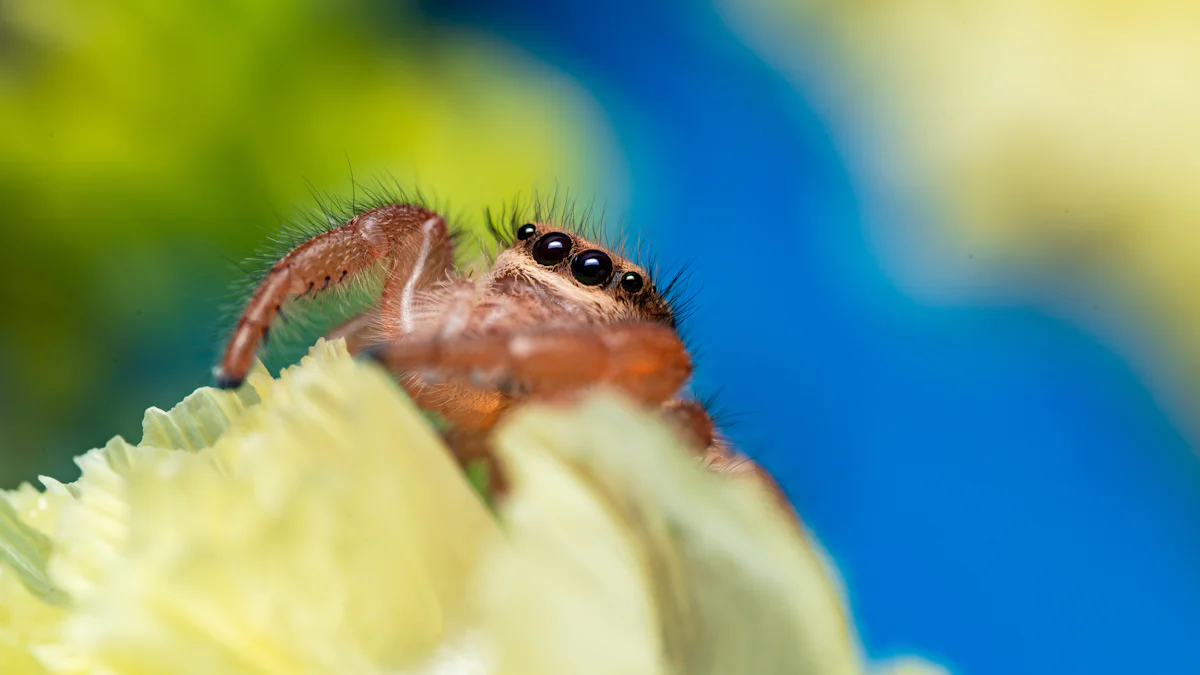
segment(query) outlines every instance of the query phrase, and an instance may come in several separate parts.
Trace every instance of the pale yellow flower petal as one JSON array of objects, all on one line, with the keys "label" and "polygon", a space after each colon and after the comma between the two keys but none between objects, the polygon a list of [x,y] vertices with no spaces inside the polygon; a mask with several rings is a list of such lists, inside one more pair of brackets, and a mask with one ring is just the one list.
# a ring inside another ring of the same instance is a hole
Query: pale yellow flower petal
[{"label": "pale yellow flower petal", "polygon": [[489,553],[488,567],[479,580],[479,592],[484,599],[484,623],[496,646],[500,674],[533,675],[570,672],[582,675],[613,673],[648,675],[669,672],[658,633],[659,616],[654,604],[652,582],[640,561],[636,538],[594,491],[587,478],[536,441],[531,443],[526,426],[518,426],[505,435],[505,461],[514,489],[502,512],[508,541]]},{"label": "pale yellow flower petal", "polygon": [[[154,407],[147,410],[143,419],[143,437],[140,444],[161,448],[197,451],[211,446],[246,408],[259,402],[260,398],[255,387],[251,386],[234,391],[226,391],[210,388],[202,388],[187,397],[168,413]],[[266,372],[260,362],[251,376],[257,383]]]},{"label": "pale yellow flower petal", "polygon": [[53,638],[57,627],[66,611],[63,607],[45,603],[30,593],[11,570],[0,566],[0,673],[7,675],[40,675],[47,672],[31,651],[30,646]]},{"label": "pale yellow flower petal", "polygon": [[55,539],[55,552],[50,564],[50,572],[56,584],[77,600],[83,600],[103,581],[108,569],[119,562],[121,552],[128,539],[129,522],[131,517],[126,486],[127,477],[141,467],[169,461],[174,452],[150,447],[135,447],[116,436],[104,447],[90,451],[74,460],[81,470],[80,479],[66,487],[43,477],[50,493],[68,492],[72,498],[64,501],[61,507]]},{"label": "pale yellow flower petal", "polygon": [[572,412],[543,408],[522,412],[499,434],[498,447],[513,480],[512,496],[502,510],[512,549],[495,551],[480,591],[486,596],[484,612],[497,642],[502,673],[748,673],[791,672],[837,675],[861,672],[862,668],[837,595],[818,555],[763,490],[704,471],[661,423],[613,398],[596,397]]},{"label": "pale yellow flower petal", "polygon": [[421,416],[383,373],[351,361],[341,346],[318,345],[319,364],[289,370],[258,404],[242,413],[209,448],[193,453],[163,451],[154,461],[132,466],[126,475],[128,537],[115,559],[102,562],[103,574],[66,624],[63,645],[42,653],[59,668],[126,673],[388,672],[416,665],[464,622],[462,592],[481,545],[497,534],[493,520],[462,477],[461,471]]},{"label": "pale yellow flower petal", "polygon": [[53,535],[58,521],[59,511],[63,501],[35,488],[28,483],[24,483],[15,490],[0,492],[14,508],[23,522],[31,526],[46,535]]},{"label": "pale yellow flower petal", "polygon": [[43,600],[55,604],[61,604],[65,599],[61,591],[54,586],[47,570],[47,565],[53,546],[49,537],[21,520],[16,510],[7,499],[0,497],[0,562],[8,565],[15,573],[27,590]]},{"label": "pale yellow flower petal", "polygon": [[[49,535],[53,530],[59,507],[58,501],[26,484],[14,491],[0,492],[0,549],[15,550],[0,561],[0,673],[7,675],[33,675],[45,672],[29,650],[30,645],[52,638],[66,610],[62,605],[62,593],[52,585],[47,568],[49,551],[44,547],[51,542]],[[12,564],[14,558],[24,560],[18,563],[22,570]]]}]

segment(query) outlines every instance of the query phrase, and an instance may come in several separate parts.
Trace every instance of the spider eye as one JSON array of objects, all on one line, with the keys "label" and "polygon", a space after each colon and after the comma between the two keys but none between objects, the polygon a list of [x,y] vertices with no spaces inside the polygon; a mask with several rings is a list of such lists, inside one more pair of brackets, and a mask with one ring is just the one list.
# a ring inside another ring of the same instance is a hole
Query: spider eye
[{"label": "spider eye", "polygon": [[613,269],[611,258],[604,252],[597,250],[590,250],[581,253],[574,258],[571,265],[572,273],[582,285],[593,286],[604,284],[611,276]]},{"label": "spider eye", "polygon": [[635,272],[626,272],[621,278],[620,284],[622,289],[631,294],[636,294],[643,288],[644,282],[642,276]]},{"label": "spider eye", "polygon": [[533,236],[536,230],[536,225],[532,223],[526,223],[516,230],[516,238],[519,240],[526,240]]},{"label": "spider eye", "polygon": [[569,253],[572,246],[572,239],[564,233],[552,232],[541,237],[536,243],[533,248],[532,254],[535,261],[544,266],[553,266],[563,261]]}]

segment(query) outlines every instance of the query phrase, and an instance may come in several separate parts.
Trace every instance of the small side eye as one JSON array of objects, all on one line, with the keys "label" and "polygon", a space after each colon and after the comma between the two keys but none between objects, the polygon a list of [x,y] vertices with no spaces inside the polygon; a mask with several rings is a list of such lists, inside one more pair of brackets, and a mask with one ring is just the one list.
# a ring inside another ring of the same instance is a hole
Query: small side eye
[{"label": "small side eye", "polygon": [[536,225],[532,223],[526,223],[516,230],[516,238],[519,240],[526,240],[533,236],[536,230]]},{"label": "small side eye", "polygon": [[535,261],[544,266],[553,266],[563,261],[568,255],[572,246],[572,239],[564,233],[552,232],[541,237],[536,243],[533,248],[532,254]]},{"label": "small side eye", "polygon": [[606,253],[596,250],[590,250],[581,253],[574,258],[571,265],[572,273],[581,284],[588,286],[594,286],[603,284],[611,277],[613,266],[611,259]]},{"label": "small side eye", "polygon": [[642,276],[635,272],[628,272],[621,276],[620,284],[622,289],[631,294],[635,294],[642,290],[644,283]]}]

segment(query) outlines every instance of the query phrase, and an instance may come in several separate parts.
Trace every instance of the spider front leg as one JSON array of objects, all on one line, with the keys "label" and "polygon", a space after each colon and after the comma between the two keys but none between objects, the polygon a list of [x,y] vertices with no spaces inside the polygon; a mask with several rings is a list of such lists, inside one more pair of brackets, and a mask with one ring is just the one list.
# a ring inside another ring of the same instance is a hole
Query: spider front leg
[{"label": "spider front leg", "polygon": [[553,399],[572,394],[596,385],[611,386],[648,405],[660,405],[675,394],[691,375],[691,362],[685,347],[673,330],[661,324],[632,322],[627,323],[516,331],[503,336],[490,335],[390,342],[375,349],[371,354],[394,373],[418,375],[426,381],[453,379],[481,389],[497,390],[515,398]]},{"label": "spider front leg", "polygon": [[228,388],[239,386],[249,370],[259,345],[266,337],[285,300],[318,291],[353,278],[384,258],[390,260],[380,308],[382,315],[397,321],[396,332],[403,334],[413,332],[411,308],[416,293],[441,279],[453,266],[453,245],[444,219],[436,213],[415,205],[387,205],[363,212],[344,225],[308,240],[287,254],[271,268],[250,298],[238,321],[215,374],[217,387]]}]

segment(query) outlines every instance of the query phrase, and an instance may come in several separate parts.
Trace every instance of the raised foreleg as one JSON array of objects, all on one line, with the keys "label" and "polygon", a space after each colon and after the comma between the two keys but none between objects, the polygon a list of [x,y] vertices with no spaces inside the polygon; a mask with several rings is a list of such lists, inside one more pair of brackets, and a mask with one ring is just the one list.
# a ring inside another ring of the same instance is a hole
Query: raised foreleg
[{"label": "raised foreleg", "polygon": [[270,269],[252,295],[238,321],[215,373],[216,385],[226,388],[239,386],[253,362],[254,356],[285,300],[314,292],[351,279],[385,258],[390,260],[380,310],[387,334],[393,337],[412,331],[412,305],[417,292],[443,278],[453,265],[453,245],[444,219],[436,213],[415,205],[387,205],[363,212],[344,225],[310,239],[287,254]]}]

